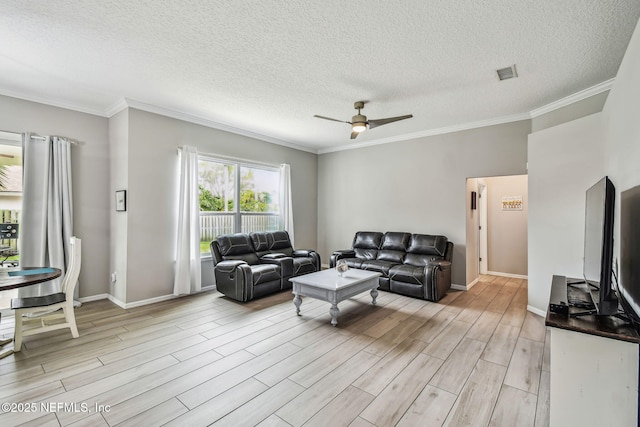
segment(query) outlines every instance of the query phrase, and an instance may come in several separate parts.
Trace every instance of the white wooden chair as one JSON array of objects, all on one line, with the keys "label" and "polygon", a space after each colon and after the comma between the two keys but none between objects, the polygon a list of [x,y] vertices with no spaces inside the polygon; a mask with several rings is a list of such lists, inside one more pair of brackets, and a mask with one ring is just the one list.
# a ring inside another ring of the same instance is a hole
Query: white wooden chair
[{"label": "white wooden chair", "polygon": [[[15,310],[15,321],[14,352],[21,351],[23,337],[59,329],[70,328],[73,338],[79,337],[75,319],[73,303],[74,290],[78,280],[81,264],[81,240],[75,237],[70,238],[70,261],[61,286],[61,292],[49,295],[35,297],[17,298],[11,300],[11,308]],[[50,321],[64,319],[63,323],[49,323]],[[23,317],[26,313],[34,317]]]}]

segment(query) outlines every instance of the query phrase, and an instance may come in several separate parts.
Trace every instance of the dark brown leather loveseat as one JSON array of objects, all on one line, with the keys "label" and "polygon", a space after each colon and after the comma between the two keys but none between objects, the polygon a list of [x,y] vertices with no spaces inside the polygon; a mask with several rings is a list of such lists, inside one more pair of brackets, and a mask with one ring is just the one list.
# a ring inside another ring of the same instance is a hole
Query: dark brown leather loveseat
[{"label": "dark brown leather loveseat", "polygon": [[448,241],[447,237],[440,235],[413,234],[402,232],[389,232],[385,233],[361,231],[356,233],[353,242],[351,249],[335,251],[330,257],[330,266],[334,268],[338,260],[344,259],[350,268],[354,268],[379,272],[383,274],[379,278],[379,289],[432,301],[437,301],[444,296],[451,285],[451,264],[453,249],[453,243]]},{"label": "dark brown leather loveseat", "polygon": [[276,231],[274,232],[257,232],[248,234],[242,233],[218,236],[210,245],[214,266],[214,272],[217,290],[230,298],[240,301],[247,301],[282,290],[292,288],[289,278],[312,272],[318,271],[321,267],[319,254],[312,250],[293,250],[287,231]]}]

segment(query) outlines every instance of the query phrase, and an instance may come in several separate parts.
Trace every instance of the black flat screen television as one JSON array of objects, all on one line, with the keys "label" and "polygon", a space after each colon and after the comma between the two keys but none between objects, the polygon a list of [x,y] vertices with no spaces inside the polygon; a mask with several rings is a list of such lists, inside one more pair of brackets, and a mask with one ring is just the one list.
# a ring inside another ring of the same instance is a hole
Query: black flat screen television
[{"label": "black flat screen television", "polygon": [[615,189],[608,177],[604,177],[586,191],[584,250],[583,275],[592,297],[598,315],[612,315],[618,313],[618,302],[615,291],[612,286],[613,239],[614,227]]},{"label": "black flat screen television", "polygon": [[640,185],[621,193],[620,247],[620,262],[618,291],[622,307],[629,318],[637,329],[639,329],[640,321]]}]

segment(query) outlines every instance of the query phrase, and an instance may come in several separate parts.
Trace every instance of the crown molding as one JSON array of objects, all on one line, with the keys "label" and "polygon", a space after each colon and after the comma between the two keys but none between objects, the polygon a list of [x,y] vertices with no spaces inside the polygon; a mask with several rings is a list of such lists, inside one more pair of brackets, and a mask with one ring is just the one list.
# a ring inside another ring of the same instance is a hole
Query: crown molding
[{"label": "crown molding", "polygon": [[556,101],[550,103],[539,108],[535,109],[530,112],[531,118],[535,118],[558,109],[562,108],[595,95],[596,95],[611,89],[616,78],[611,79],[603,82],[578,92]]},{"label": "crown molding", "polygon": [[128,98],[124,98],[123,100],[113,106],[111,109],[115,114],[125,108],[132,108],[176,119],[232,133],[290,148],[315,154],[317,154],[317,150],[297,144],[293,142],[280,139],[266,135],[242,129],[222,123],[213,121],[205,118],[145,103]]},{"label": "crown molding", "polygon": [[109,106],[105,112],[106,117],[110,118],[112,117],[123,110],[129,107],[129,106],[126,99],[122,98],[119,100],[110,107]]},{"label": "crown molding", "polygon": [[41,97],[16,92],[2,88],[0,88],[0,95],[2,95],[23,100],[47,105],[79,112],[104,117],[108,117],[103,110],[95,109],[68,102],[62,102],[51,98]]},{"label": "crown molding", "polygon": [[153,105],[127,98],[123,98],[104,110],[100,110],[48,98],[23,94],[0,88],[0,95],[6,96],[108,118],[127,108],[132,108],[224,131],[314,154],[325,154],[333,152],[357,149],[367,147],[456,132],[535,118],[611,89],[615,80],[614,78],[606,81],[525,113],[433,129],[363,142],[332,146],[327,148],[316,149],[304,146],[292,141],[285,140],[239,128],[233,126],[190,114]]},{"label": "crown molding", "polygon": [[320,149],[316,152],[319,154],[325,154],[333,152],[349,150],[419,138],[444,134],[507,123],[535,118],[593,96],[611,89],[615,80],[615,78],[606,81],[573,94],[526,113],[467,123],[429,130],[408,134],[399,135],[392,137],[373,140],[362,143],[356,143],[336,146]]},{"label": "crown molding", "polygon": [[467,123],[434,129],[391,137],[373,140],[361,143],[356,143],[326,148],[318,150],[318,154],[324,154],[339,151],[351,150],[360,148],[397,142],[426,137],[462,131],[524,120],[531,119],[530,113],[517,114],[519,115],[506,116],[485,120]]}]

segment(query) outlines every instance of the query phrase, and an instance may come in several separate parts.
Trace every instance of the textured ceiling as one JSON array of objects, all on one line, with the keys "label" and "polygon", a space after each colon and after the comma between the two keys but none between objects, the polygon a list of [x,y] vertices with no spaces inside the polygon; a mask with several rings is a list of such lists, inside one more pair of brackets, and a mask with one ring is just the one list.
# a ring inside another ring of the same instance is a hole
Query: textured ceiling
[{"label": "textured ceiling", "polygon": [[[471,123],[486,123],[527,114],[553,102],[614,78],[640,14],[640,0],[421,0],[223,1],[86,0],[82,1],[0,0],[0,93],[108,116],[126,104],[187,118],[271,140],[322,152],[346,146],[398,140]],[[353,101],[368,101],[362,113],[373,119],[412,113],[414,118],[366,131],[351,142],[349,125],[313,118],[314,113],[348,121],[354,113]],[[519,78],[498,82],[495,69],[517,64]]]}]

